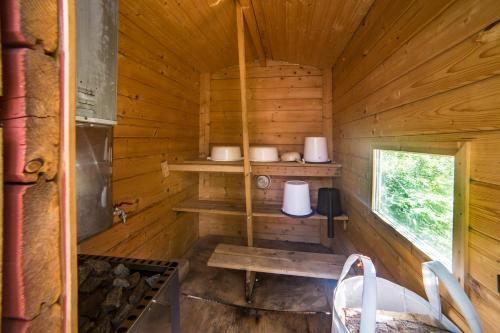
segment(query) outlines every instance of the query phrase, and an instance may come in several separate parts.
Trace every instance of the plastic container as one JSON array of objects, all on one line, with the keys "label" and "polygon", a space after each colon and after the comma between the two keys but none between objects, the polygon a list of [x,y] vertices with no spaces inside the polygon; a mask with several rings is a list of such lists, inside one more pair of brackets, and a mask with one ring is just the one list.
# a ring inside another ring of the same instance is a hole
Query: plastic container
[{"label": "plastic container", "polygon": [[310,201],[309,186],[307,182],[295,180],[285,182],[282,210],[282,213],[294,217],[307,217],[313,215],[314,213],[311,207]]},{"label": "plastic container", "polygon": [[325,137],[306,137],[304,147],[304,158],[305,162],[312,163],[326,163],[330,161],[328,153],[327,141]]},{"label": "plastic container", "polygon": [[286,152],[281,155],[281,161],[286,162],[301,162],[301,157],[300,153],[296,152]]},{"label": "plastic container", "polygon": [[211,150],[211,156],[207,159],[214,161],[238,161],[242,160],[242,156],[240,147],[238,146],[214,146]]},{"label": "plastic container", "polygon": [[250,161],[257,162],[275,162],[279,161],[278,149],[276,147],[258,146],[251,146],[249,151],[249,155]]}]

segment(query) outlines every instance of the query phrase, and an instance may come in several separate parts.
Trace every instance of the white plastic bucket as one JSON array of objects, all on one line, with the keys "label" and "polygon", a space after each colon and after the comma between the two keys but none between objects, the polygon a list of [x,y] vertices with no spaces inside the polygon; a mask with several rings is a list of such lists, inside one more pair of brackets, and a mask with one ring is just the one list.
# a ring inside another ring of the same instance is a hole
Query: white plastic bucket
[{"label": "white plastic bucket", "polygon": [[310,202],[309,186],[307,182],[295,180],[285,182],[284,191],[282,210],[284,214],[296,217],[304,217],[309,216],[313,213]]},{"label": "white plastic bucket", "polygon": [[242,160],[242,156],[240,147],[238,146],[214,146],[211,150],[211,156],[207,159],[214,161],[238,161]]},{"label": "white plastic bucket", "polygon": [[249,152],[250,161],[257,162],[275,162],[279,161],[278,149],[276,147],[256,146],[251,146]]},{"label": "white plastic bucket", "polygon": [[325,137],[306,137],[304,147],[304,158],[305,162],[316,163],[324,163],[329,162],[328,149],[327,145],[327,141]]}]

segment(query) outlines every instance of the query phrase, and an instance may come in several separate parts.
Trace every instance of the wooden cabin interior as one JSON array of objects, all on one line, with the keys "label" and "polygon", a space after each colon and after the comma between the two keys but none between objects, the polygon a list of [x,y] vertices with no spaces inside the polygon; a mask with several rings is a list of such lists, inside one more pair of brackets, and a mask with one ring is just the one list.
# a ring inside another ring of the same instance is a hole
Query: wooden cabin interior
[{"label": "wooden cabin interior", "polygon": [[[372,259],[378,275],[426,298],[421,263],[446,257],[448,267],[474,306],[484,332],[500,332],[500,2],[496,0],[66,0],[3,0],[0,5],[2,61],[1,114],[3,148],[2,283],[2,332],[318,332],[332,332],[333,293],[345,261],[352,254],[361,254]],[[441,192],[452,193],[447,208],[446,251],[442,250],[440,237],[423,244],[420,236],[425,233],[419,217],[409,219],[413,233],[398,228],[396,219],[383,214],[384,204],[402,210],[383,187],[391,173],[382,171],[383,165],[406,174],[408,183],[398,183],[406,198],[402,204],[422,211],[419,201],[439,205]],[[295,192],[286,192],[290,181],[307,186],[306,196],[313,210],[298,215],[286,210],[286,202]],[[448,292],[441,287],[442,312],[462,331],[480,332],[469,327],[466,318]],[[283,159],[289,152],[298,152],[305,161],[250,161],[252,146],[275,147]],[[451,181],[429,194],[412,194],[426,171],[447,173]],[[384,165],[383,152],[391,156],[445,157],[449,161],[414,167],[411,172],[389,159]],[[318,191],[327,188],[340,195],[341,213],[319,213]],[[327,157],[322,161],[306,160],[306,138],[323,138]],[[235,161],[215,161],[213,148],[239,146],[242,158]],[[105,217],[97,232],[89,227],[100,215]],[[350,276],[364,273],[361,264],[350,271]],[[158,289],[168,295],[158,300]],[[111,283],[110,292],[100,288]]]}]

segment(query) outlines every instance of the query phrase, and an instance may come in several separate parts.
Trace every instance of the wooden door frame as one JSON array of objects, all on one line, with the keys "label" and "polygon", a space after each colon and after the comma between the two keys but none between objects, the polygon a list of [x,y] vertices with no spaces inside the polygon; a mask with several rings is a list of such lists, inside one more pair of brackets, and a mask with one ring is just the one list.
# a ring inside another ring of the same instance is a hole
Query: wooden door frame
[{"label": "wooden door frame", "polygon": [[59,28],[60,34],[59,44],[61,101],[61,139],[59,180],[61,212],[61,233],[62,285],[63,332],[78,332],[78,304],[77,255],[76,192],[76,183],[75,179],[76,167],[76,143],[75,139],[76,125],[75,115],[76,111],[76,45],[75,0],[59,0]]}]

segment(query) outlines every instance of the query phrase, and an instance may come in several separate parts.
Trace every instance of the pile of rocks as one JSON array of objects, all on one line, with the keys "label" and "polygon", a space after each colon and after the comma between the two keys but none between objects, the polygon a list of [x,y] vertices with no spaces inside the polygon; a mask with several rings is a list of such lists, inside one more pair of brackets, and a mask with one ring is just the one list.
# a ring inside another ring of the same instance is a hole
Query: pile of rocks
[{"label": "pile of rocks", "polygon": [[79,332],[84,333],[104,333],[113,332],[127,317],[129,313],[141,300],[146,292],[151,289],[160,277],[160,274],[149,276],[143,275],[139,272],[131,272],[129,268],[123,264],[119,264],[113,267],[109,262],[102,260],[89,259],[78,266],[79,303],[78,307],[79,315]]}]

